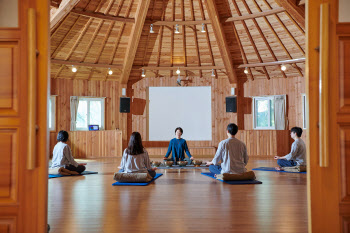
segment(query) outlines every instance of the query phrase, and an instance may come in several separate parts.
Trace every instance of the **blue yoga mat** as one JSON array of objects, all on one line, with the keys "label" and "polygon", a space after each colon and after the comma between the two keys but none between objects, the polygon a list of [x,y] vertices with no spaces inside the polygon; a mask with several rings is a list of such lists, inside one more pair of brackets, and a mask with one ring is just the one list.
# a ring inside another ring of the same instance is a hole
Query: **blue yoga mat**
[{"label": "blue yoga mat", "polygon": [[162,173],[157,173],[155,177],[149,182],[145,183],[128,183],[120,182],[116,182],[111,185],[115,186],[145,186],[149,184],[155,180],[156,179],[163,175]]},{"label": "blue yoga mat", "polygon": [[206,172],[208,173],[201,173],[201,174],[215,179],[225,183],[233,185],[246,184],[262,184],[262,182],[261,181],[253,180],[247,180],[231,181],[225,181],[220,179],[216,179],[215,174],[210,172]]},{"label": "blue yoga mat", "polygon": [[67,177],[78,176],[83,175],[98,174],[98,172],[89,171],[86,171],[82,172],[82,173],[78,175],[74,175],[66,176],[58,174],[49,174],[49,179],[52,178]]},{"label": "blue yoga mat", "polygon": [[295,172],[283,171],[277,170],[273,167],[257,167],[259,168],[254,168],[251,170],[266,171],[281,172],[290,173],[305,174],[307,173],[305,172]]}]

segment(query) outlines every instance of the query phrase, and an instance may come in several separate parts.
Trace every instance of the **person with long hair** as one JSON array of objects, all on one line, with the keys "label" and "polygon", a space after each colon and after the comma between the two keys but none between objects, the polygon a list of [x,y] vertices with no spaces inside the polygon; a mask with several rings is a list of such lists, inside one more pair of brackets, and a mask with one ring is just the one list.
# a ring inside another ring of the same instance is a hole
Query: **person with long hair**
[{"label": "person with long hair", "polygon": [[118,172],[127,173],[144,173],[148,172],[154,178],[156,174],[155,170],[158,168],[152,168],[150,162],[150,161],[148,153],[144,147],[143,148],[141,136],[139,132],[133,132],[130,137],[129,143],[127,148],[124,150],[123,155],[120,166],[120,171]]}]

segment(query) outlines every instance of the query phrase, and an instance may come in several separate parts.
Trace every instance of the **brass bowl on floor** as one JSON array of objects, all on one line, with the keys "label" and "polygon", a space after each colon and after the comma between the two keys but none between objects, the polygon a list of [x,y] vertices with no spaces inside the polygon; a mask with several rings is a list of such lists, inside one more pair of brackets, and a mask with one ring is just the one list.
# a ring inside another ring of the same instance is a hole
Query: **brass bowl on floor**
[{"label": "brass bowl on floor", "polygon": [[162,162],[156,161],[151,164],[155,167],[159,167],[161,163]]},{"label": "brass bowl on floor", "polygon": [[187,165],[187,161],[178,161],[177,164],[181,167],[183,167]]},{"label": "brass bowl on floor", "polygon": [[200,167],[200,166],[202,163],[202,161],[200,160],[193,160],[192,163],[193,163],[195,167]]},{"label": "brass bowl on floor", "polygon": [[165,160],[164,165],[166,165],[166,167],[171,167],[172,166],[174,162],[172,161],[166,161]]}]

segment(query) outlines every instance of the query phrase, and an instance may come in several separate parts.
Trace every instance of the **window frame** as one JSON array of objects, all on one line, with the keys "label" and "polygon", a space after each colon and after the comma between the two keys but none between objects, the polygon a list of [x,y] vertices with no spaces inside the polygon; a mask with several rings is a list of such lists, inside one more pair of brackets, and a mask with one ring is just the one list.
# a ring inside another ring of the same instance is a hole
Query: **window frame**
[{"label": "window frame", "polygon": [[303,129],[306,129],[307,128],[306,115],[306,94],[303,93],[302,96],[302,106],[301,104],[302,108],[302,125]]},{"label": "window frame", "polygon": [[51,113],[51,117],[52,127],[49,126],[50,115],[48,115],[48,121],[47,123],[49,131],[56,131],[56,95],[52,95],[49,97],[49,101],[51,101],[51,109],[49,109],[49,102],[48,104],[48,108]]},{"label": "window frame", "polygon": [[[259,100],[268,100],[269,102],[269,109],[268,116],[269,120],[271,116],[271,104],[270,100],[274,100],[274,96],[256,96],[258,97],[253,97],[253,129],[256,130],[275,130],[276,126],[262,127],[257,127],[256,106],[256,101]],[[270,125],[270,120],[269,123]]]},{"label": "window frame", "polygon": [[75,124],[75,131],[89,131],[88,125],[90,125],[90,101],[101,101],[101,128],[100,126],[99,130],[104,130],[105,126],[105,97],[91,97],[79,96],[78,99],[78,107],[80,101],[88,101],[87,106],[87,127],[85,128],[78,128],[77,125],[77,120]]}]

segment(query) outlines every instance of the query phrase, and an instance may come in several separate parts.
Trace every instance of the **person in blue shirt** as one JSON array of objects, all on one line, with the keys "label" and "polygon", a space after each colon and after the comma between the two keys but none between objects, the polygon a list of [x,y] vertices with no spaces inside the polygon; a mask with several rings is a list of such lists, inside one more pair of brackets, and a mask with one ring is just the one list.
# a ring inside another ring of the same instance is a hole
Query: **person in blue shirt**
[{"label": "person in blue shirt", "polygon": [[[181,137],[183,133],[183,129],[180,127],[176,127],[175,132],[176,138],[174,138],[170,141],[169,145],[168,150],[163,160],[174,161],[175,164],[178,161],[187,161],[187,165],[191,164],[192,160],[194,159],[191,155],[190,153],[185,139],[181,138]],[[171,152],[172,154],[172,158],[168,159],[168,158]],[[185,151],[189,158],[185,158],[185,152],[184,154]]]}]

